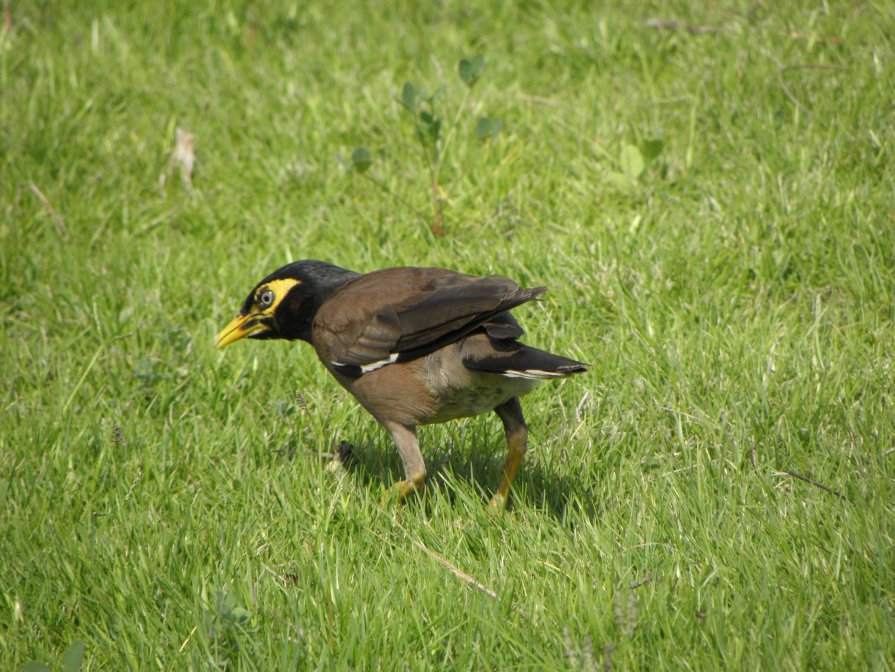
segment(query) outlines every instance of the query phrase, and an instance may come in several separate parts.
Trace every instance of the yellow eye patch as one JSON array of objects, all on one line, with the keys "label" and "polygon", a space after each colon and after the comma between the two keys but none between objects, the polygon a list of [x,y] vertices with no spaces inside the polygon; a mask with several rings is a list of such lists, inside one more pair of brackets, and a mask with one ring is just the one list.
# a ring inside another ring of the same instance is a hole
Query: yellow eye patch
[{"label": "yellow eye patch", "polygon": [[270,281],[259,287],[255,294],[255,301],[259,308],[262,304],[261,297],[267,290],[274,294],[272,302],[261,310],[261,314],[270,314],[274,312],[279,304],[287,295],[291,289],[301,282],[291,278],[284,278]]}]

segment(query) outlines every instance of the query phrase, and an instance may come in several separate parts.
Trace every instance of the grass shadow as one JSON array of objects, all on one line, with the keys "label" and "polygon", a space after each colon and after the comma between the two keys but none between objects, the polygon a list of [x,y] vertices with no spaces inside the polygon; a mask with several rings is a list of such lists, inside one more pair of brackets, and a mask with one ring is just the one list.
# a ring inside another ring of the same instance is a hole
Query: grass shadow
[{"label": "grass shadow", "polygon": [[[428,472],[426,482],[430,484],[437,482],[442,491],[453,501],[456,497],[458,484],[472,489],[485,507],[496,490],[502,477],[502,466],[506,451],[506,445],[502,436],[476,441],[472,446],[459,441],[447,448],[433,447],[423,450]],[[581,480],[562,473],[539,460],[533,459],[530,450],[515,479],[511,490],[509,507],[524,506],[541,509],[549,515],[561,521],[573,512],[592,520],[602,516],[602,509],[590,487]],[[396,448],[385,436],[380,440],[367,436],[354,445],[343,436],[329,456],[339,452],[344,467],[363,487],[384,490],[403,477],[403,470]]]}]

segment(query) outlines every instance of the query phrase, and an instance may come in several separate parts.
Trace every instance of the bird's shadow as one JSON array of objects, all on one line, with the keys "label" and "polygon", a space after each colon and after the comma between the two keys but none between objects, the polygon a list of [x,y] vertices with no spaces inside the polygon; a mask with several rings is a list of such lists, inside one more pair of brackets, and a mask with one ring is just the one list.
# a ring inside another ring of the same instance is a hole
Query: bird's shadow
[{"label": "bird's shadow", "polygon": [[[447,447],[432,446],[423,450],[427,466],[427,484],[439,483],[442,492],[454,498],[457,484],[466,485],[480,497],[484,507],[496,490],[502,478],[502,467],[507,448],[501,432],[500,436],[478,436],[471,446],[457,441]],[[540,509],[558,520],[565,520],[572,511],[591,520],[601,517],[600,505],[586,484],[542,464],[542,460],[532,459],[530,452],[523,461],[510,492],[510,507],[524,505]],[[355,443],[343,440],[334,446],[335,455],[329,452],[329,458],[338,457],[346,471],[357,479],[362,487],[383,490],[403,478],[403,470],[396,450],[389,440],[379,441],[367,436]]]}]

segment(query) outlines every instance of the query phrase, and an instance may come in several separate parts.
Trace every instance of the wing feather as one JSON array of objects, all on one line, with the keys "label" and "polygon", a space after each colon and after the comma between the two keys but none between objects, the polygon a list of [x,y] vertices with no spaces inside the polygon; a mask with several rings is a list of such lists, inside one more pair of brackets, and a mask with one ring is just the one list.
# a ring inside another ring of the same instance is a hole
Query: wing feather
[{"label": "wing feather", "polygon": [[314,344],[324,358],[342,365],[364,366],[382,362],[403,360],[421,356],[463,337],[481,327],[496,338],[517,338],[523,330],[507,311],[546,291],[545,287],[530,289],[521,288],[515,282],[499,276],[479,277],[442,269],[396,268],[370,273],[342,287],[324,303],[318,312],[314,326]]}]

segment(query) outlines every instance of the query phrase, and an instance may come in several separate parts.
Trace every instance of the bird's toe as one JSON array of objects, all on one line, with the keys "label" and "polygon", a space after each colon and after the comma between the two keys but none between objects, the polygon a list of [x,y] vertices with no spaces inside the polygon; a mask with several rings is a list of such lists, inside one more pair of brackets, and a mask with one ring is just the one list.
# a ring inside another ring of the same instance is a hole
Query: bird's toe
[{"label": "bird's toe", "polygon": [[493,513],[501,513],[505,511],[507,503],[507,499],[505,495],[498,493],[491,498],[489,505],[489,510]]},{"label": "bird's toe", "polygon": [[385,491],[380,503],[383,506],[390,506],[398,503],[402,503],[412,493],[421,491],[424,487],[425,483],[418,483],[408,480],[403,480],[394,484]]}]

